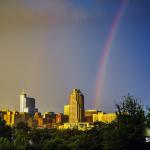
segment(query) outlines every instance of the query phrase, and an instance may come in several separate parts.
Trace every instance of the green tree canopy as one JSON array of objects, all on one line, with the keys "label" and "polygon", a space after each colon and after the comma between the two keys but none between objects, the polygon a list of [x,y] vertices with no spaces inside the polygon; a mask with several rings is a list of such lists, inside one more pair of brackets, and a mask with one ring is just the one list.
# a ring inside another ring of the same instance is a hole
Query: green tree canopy
[{"label": "green tree canopy", "polygon": [[128,96],[123,97],[123,102],[120,104],[118,104],[116,105],[117,109],[116,113],[117,117],[116,121],[111,123],[106,129],[104,133],[104,149],[109,150],[126,150],[133,149],[140,150],[144,147],[145,143],[144,130],[145,132],[145,116],[143,108],[141,104],[132,96],[128,95]]}]

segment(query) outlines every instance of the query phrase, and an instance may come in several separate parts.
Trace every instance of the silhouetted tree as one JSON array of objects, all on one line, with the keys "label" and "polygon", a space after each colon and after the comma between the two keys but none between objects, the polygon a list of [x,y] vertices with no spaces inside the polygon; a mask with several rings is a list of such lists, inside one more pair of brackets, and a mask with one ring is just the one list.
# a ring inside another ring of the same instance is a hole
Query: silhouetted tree
[{"label": "silhouetted tree", "polygon": [[14,148],[13,144],[11,144],[11,143],[8,139],[4,137],[0,137],[0,150],[15,150],[15,146]]},{"label": "silhouetted tree", "polygon": [[11,139],[11,127],[7,125],[6,124],[5,120],[4,120],[0,118],[0,137],[5,137],[9,139],[10,141]]},{"label": "silhouetted tree", "polygon": [[118,104],[116,105],[117,109],[116,116],[117,114],[117,119],[116,121],[109,124],[104,133],[104,149],[107,150],[128,150],[132,149],[139,150],[143,149],[145,144],[145,139],[144,135],[145,127],[145,118],[144,111],[141,104],[133,97],[129,95],[124,97],[123,98],[123,102],[120,104]]},{"label": "silhouetted tree", "polygon": [[50,130],[48,129],[34,129],[29,133],[29,136],[30,140],[32,146],[33,144],[36,148],[36,149],[40,148],[38,149],[42,149],[43,145],[49,140],[50,140],[52,135],[51,134]]}]

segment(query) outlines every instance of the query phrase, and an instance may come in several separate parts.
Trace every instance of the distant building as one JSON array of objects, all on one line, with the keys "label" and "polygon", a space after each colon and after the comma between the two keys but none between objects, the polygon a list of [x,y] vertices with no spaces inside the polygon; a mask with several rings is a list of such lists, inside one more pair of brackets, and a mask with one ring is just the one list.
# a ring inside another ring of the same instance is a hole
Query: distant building
[{"label": "distant building", "polygon": [[35,99],[30,97],[27,97],[27,95],[23,90],[20,95],[20,112],[24,112],[34,115],[35,112],[38,111],[35,107]]},{"label": "distant building", "polygon": [[20,122],[22,122],[27,123],[27,121],[30,120],[28,119],[32,117],[27,113],[21,113],[14,111],[7,111],[5,115],[4,114],[4,119],[7,125],[14,126],[15,126]]},{"label": "distant building", "polygon": [[44,124],[56,123],[56,114],[53,112],[45,112],[43,116],[44,120]]},{"label": "distant building", "polygon": [[114,113],[108,113],[98,112],[98,114],[93,114],[93,122],[100,121],[105,123],[109,123],[116,119],[116,114]]},{"label": "distant building", "polygon": [[68,115],[69,117],[69,105],[64,105],[64,115]]},{"label": "distant building", "polygon": [[70,95],[69,100],[69,122],[72,123],[76,123],[83,122],[84,120],[84,97],[80,90],[78,89],[73,89]]},{"label": "distant building", "polygon": [[8,113],[6,112],[9,110],[5,109],[1,109],[3,110],[0,110],[0,119],[4,120],[2,119],[4,119],[4,115]]},{"label": "distant building", "polygon": [[93,122],[93,115],[98,113],[98,111],[96,110],[91,110],[93,109],[89,110],[85,110],[85,122]]},{"label": "distant building", "polygon": [[59,114],[56,114],[56,123],[59,124],[65,123],[68,122],[68,115],[65,115],[61,113],[57,113]]},{"label": "distant building", "polygon": [[86,122],[81,122],[77,123],[65,123],[62,125],[58,126],[58,129],[64,130],[65,129],[73,129],[82,130],[83,131],[88,130],[94,127],[93,124]]},{"label": "distant building", "polygon": [[43,119],[41,113],[37,112],[35,112],[34,117],[34,119],[32,119],[37,121],[37,125],[38,127],[42,127],[43,125]]}]

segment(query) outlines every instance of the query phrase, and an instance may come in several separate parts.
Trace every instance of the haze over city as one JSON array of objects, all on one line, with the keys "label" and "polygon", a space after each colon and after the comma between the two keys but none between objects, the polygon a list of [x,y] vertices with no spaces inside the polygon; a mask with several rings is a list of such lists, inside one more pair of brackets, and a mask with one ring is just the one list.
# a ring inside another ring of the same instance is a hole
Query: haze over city
[{"label": "haze over city", "polygon": [[[88,108],[94,108],[96,106],[104,111],[109,112],[113,111],[115,104],[121,100],[121,97],[130,93],[139,99],[144,105],[149,105],[150,95],[150,47],[149,43],[150,35],[150,19],[149,0],[82,0],[36,0],[36,2],[32,0],[6,0],[0,2],[0,67],[1,71],[0,78],[0,108],[12,108],[17,107],[19,110],[19,95],[22,89],[25,89],[29,96],[35,97],[39,111],[50,111],[63,112],[63,105],[68,103],[68,96],[73,88],[80,88],[85,97],[85,106]],[[97,90],[97,83],[100,78],[98,73],[101,69],[104,50],[116,17],[123,4],[124,8],[122,12],[114,32],[113,36],[109,49],[109,54],[108,59],[104,61],[105,68],[103,81],[100,90],[101,96],[93,104]]]}]

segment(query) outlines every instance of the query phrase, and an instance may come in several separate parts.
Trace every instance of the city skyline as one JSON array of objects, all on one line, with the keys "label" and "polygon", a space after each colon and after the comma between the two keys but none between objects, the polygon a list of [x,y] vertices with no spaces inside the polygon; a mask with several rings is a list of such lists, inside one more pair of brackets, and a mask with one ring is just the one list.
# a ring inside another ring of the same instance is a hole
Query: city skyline
[{"label": "city skyline", "polygon": [[14,110],[4,109],[0,109],[0,119],[4,121],[9,126],[13,127],[17,126],[18,123],[23,123],[27,124],[28,127],[33,128],[38,128],[42,129],[44,128],[53,129],[51,128],[60,129],[73,129],[75,128],[79,130],[87,130],[92,128],[94,123],[94,122],[101,121],[105,123],[109,123],[116,119],[116,113],[107,113],[97,110],[89,109],[85,110],[84,103],[84,96],[80,89],[72,89],[69,96],[69,101],[67,105],[64,105],[64,113],[60,112],[59,113],[48,111],[50,112],[44,112],[42,113],[38,111],[38,108],[35,108],[35,99],[27,96],[27,93],[23,90],[20,94],[20,111]]},{"label": "city skyline", "polygon": [[[85,97],[84,101],[86,108],[94,108],[96,105],[99,110],[111,112],[115,109],[115,104],[121,101],[121,97],[129,93],[137,98],[145,105],[150,105],[150,66],[150,47],[149,43],[150,35],[150,9],[149,11],[150,2],[147,0],[140,1],[122,0],[94,0],[83,0],[82,2],[78,0],[57,0],[59,1],[49,0],[38,1],[28,0],[16,0],[12,1],[9,0],[5,1],[0,1],[0,42],[0,66],[1,70],[0,81],[0,108],[4,107],[12,109],[16,107],[19,111],[19,92],[24,88],[26,92],[37,100],[37,106],[41,112],[48,111],[63,112],[63,105],[67,104],[69,99],[68,95],[73,88],[80,88]],[[110,44],[109,58],[104,62],[108,65],[102,66],[102,60],[105,47],[111,33],[112,25],[123,3],[126,8],[122,11],[121,19],[118,19],[114,35]],[[100,93],[100,97],[95,101],[95,97],[96,93]],[[100,77],[99,74],[105,77]],[[103,67],[106,69],[101,69]]]}]

